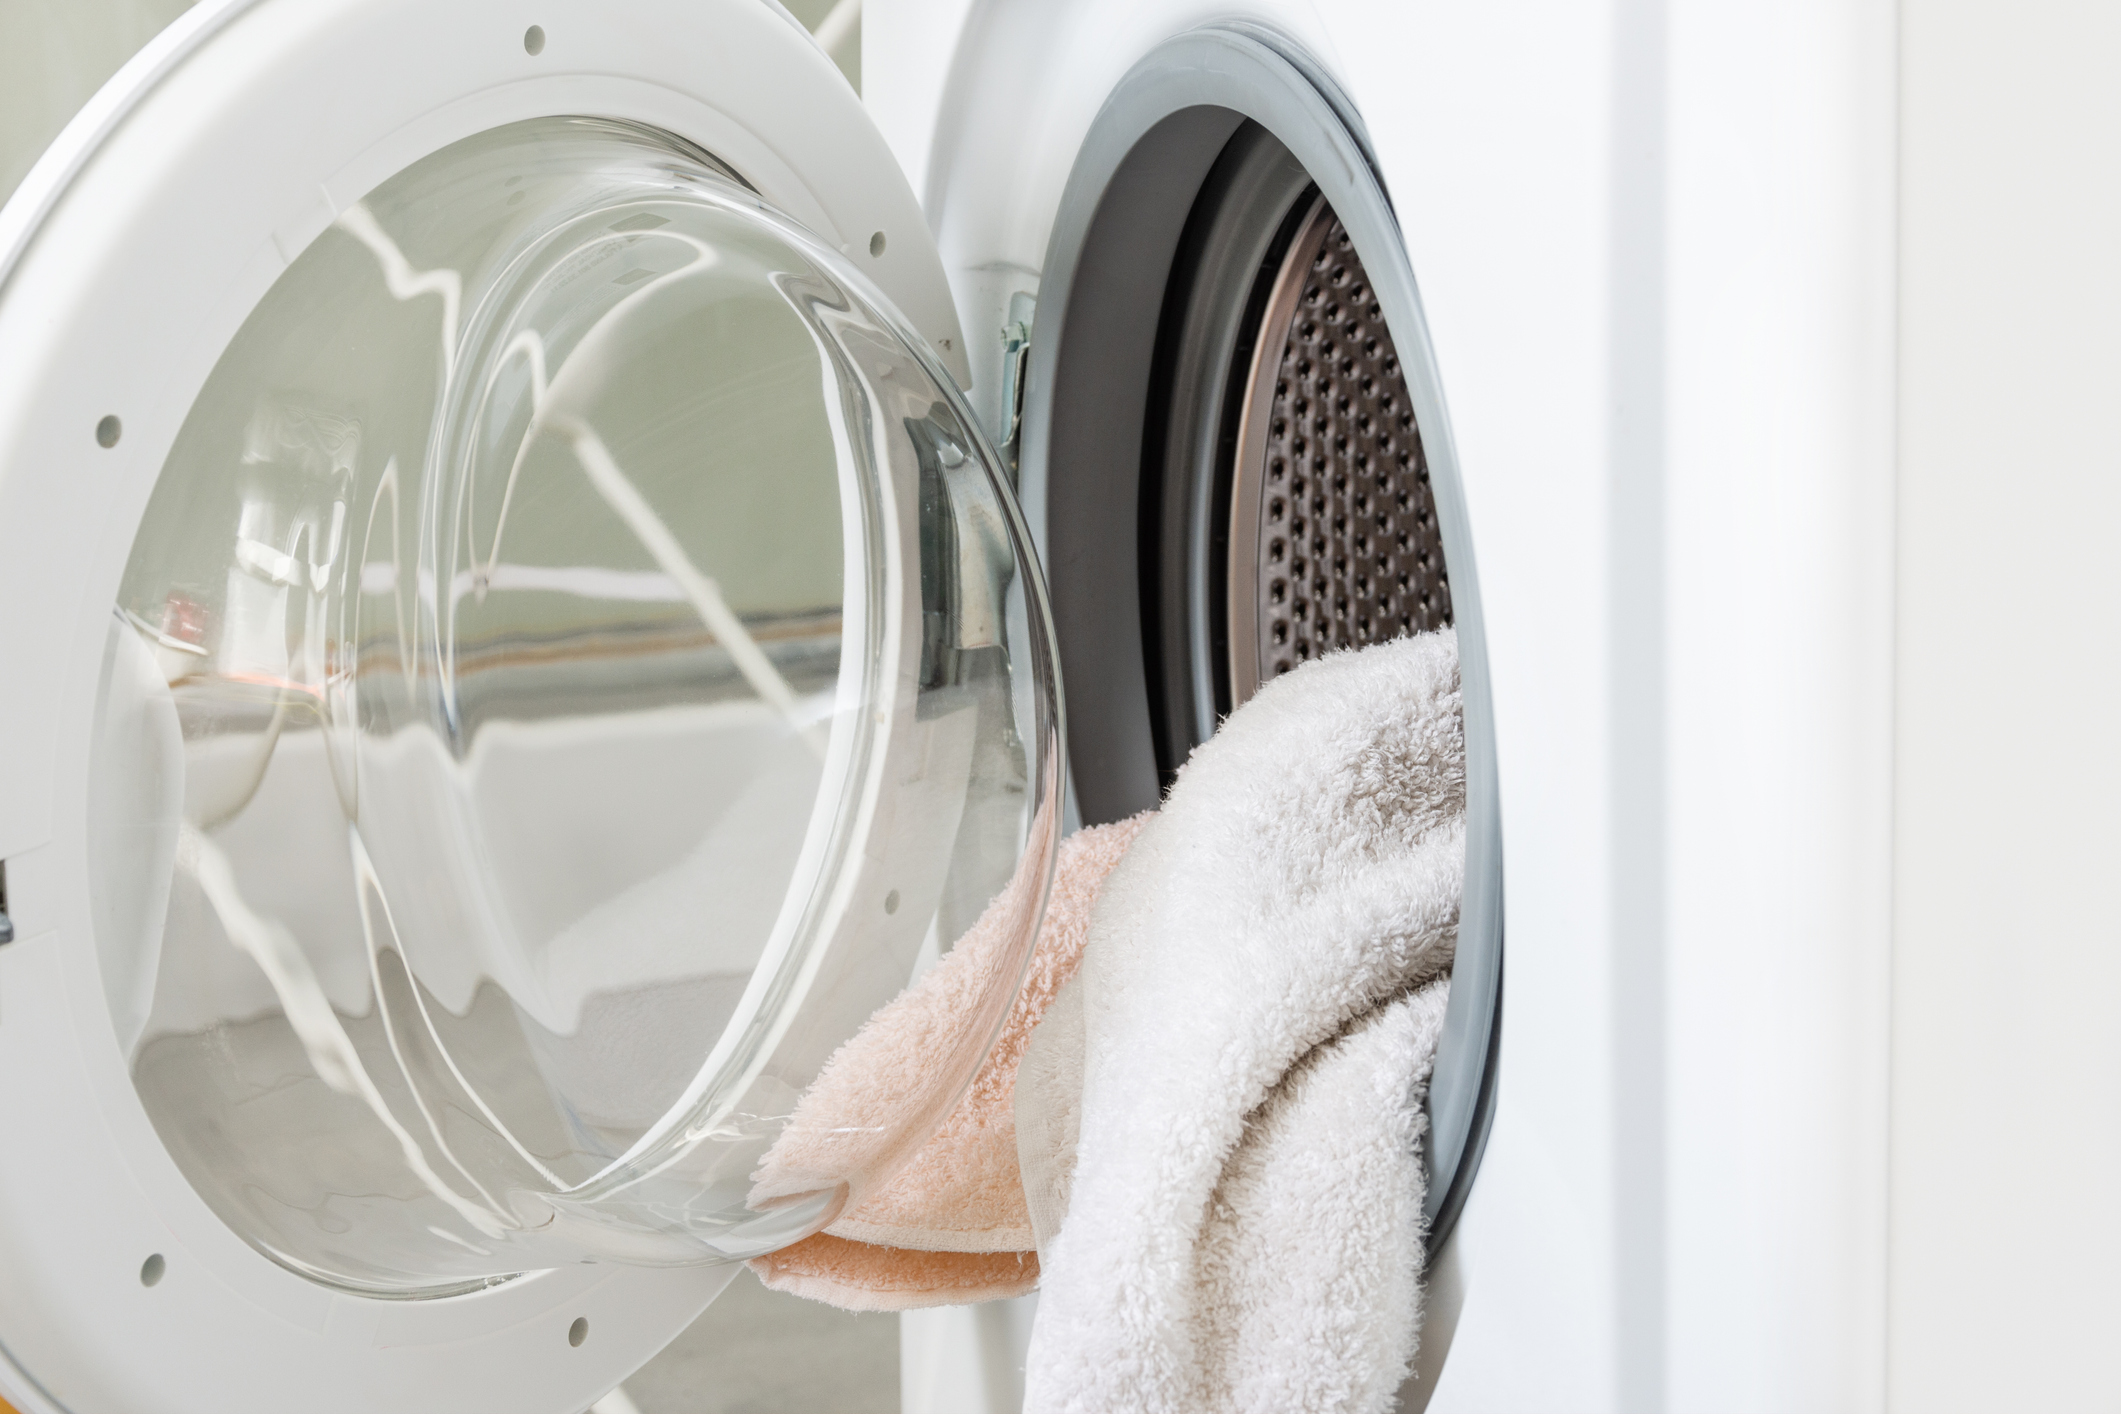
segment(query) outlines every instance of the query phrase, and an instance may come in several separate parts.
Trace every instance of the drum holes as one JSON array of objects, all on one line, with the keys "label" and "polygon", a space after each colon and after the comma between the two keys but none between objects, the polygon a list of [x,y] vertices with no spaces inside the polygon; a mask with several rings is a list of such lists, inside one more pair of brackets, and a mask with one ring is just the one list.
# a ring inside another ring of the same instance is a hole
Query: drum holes
[{"label": "drum holes", "polygon": [[578,1348],[583,1345],[587,1338],[589,1330],[589,1323],[586,1317],[577,1317],[571,1324],[568,1330],[567,1337],[570,1346]]},{"label": "drum holes", "polygon": [[143,1287],[151,1288],[157,1285],[164,1277],[168,1265],[162,1253],[153,1253],[146,1258],[139,1271],[139,1280]]},{"label": "drum holes", "polygon": [[880,258],[885,252],[887,245],[886,233],[880,231],[873,233],[869,241],[869,252],[873,258]]},{"label": "drum holes", "polygon": [[900,904],[900,892],[894,889],[887,893],[883,902],[884,911],[889,915],[895,914]]},{"label": "drum holes", "polygon": [[532,25],[525,32],[523,38],[523,46],[526,53],[532,56],[539,56],[546,46],[546,34],[541,26]]},{"label": "drum holes", "polygon": [[107,449],[116,446],[122,435],[122,421],[115,415],[106,415],[97,424],[95,434],[98,445]]}]

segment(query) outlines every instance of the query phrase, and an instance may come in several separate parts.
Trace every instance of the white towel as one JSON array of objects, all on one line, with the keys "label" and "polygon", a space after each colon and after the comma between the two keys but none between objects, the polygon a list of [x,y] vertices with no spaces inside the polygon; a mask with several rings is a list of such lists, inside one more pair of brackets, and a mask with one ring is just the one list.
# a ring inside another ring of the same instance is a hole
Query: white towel
[{"label": "white towel", "polygon": [[1166,801],[1107,882],[1093,915],[1081,971],[1034,1037],[1017,1080],[1018,1142],[1044,1274],[1027,1369],[1026,1412],[1388,1410],[1415,1350],[1422,1243],[1419,1094],[1440,1028],[1462,883],[1464,776],[1455,640],[1447,631],[1325,658],[1269,685],[1193,755]]}]

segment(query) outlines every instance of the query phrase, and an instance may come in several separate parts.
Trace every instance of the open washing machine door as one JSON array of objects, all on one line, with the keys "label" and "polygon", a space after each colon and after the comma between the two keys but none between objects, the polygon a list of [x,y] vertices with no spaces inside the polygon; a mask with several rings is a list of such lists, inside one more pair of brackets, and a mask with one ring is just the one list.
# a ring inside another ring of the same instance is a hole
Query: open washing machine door
[{"label": "open washing machine door", "polygon": [[[0,699],[0,858],[12,941],[0,950],[0,1396],[31,1410],[578,1412],[680,1331],[746,1258],[812,1233],[918,1147],[970,1080],[1012,1000],[1048,885],[1060,826],[1060,698],[1044,587],[1002,468],[958,391],[966,371],[949,289],[911,192],[853,94],[804,32],[758,0],[556,0],[532,12],[495,0],[230,0],[197,8],[135,59],[68,129],[0,215],[0,572],[9,688]],[[840,1044],[987,911],[1005,922],[973,1023],[861,1127],[765,1164],[803,1091]]]}]

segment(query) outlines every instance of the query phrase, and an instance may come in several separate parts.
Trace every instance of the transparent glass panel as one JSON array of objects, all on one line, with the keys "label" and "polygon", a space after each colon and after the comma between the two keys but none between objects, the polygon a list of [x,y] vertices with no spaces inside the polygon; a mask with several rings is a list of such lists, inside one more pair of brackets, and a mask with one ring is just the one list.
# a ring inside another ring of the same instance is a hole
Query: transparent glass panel
[{"label": "transparent glass panel", "polygon": [[[431,1296],[570,1261],[685,1263],[754,1256],[811,1232],[912,1152],[970,1080],[1013,996],[1050,875],[1058,800],[1057,695],[1045,603],[1016,507],[961,398],[909,328],[843,258],[679,141],[614,122],[555,118],[487,132],[413,165],[344,213],[277,281],[222,357],[180,431],[138,532],[109,628],[90,804],[98,943],[117,1037],[156,1129],[204,1200],[259,1250],[319,1280],[362,1291]],[[1007,924],[972,1025],[843,1147],[761,1188],[759,1162],[831,1052],[992,906]]]}]

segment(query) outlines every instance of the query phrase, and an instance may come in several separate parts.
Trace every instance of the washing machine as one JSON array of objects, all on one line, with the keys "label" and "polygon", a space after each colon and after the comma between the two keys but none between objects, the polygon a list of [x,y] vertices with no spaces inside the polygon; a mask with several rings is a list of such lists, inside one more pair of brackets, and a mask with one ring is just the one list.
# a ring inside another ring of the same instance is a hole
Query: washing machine
[{"label": "washing machine", "polygon": [[[1616,8],[869,0],[860,99],[805,29],[769,0],[203,0],[149,41],[77,114],[0,210],[0,850],[1,1394],[20,1410],[582,1411],[652,1357],[753,1257],[813,1232],[916,1147],[968,1081],[1008,1008],[1062,835],[1153,806],[1188,753],[1263,682],[1319,654],[1449,624],[1459,637],[1468,761],[1468,877],[1450,1008],[1429,1096],[1430,1309],[1416,1391],[1430,1409],[1661,1408],[1667,1392],[1750,1390],[1734,1409],[1860,1380],[1868,1189],[1816,1176],[1868,1162],[1870,1005],[1691,953],[1718,837],[1736,851],[1873,790],[1862,731],[1797,712],[1726,722],[1762,645],[1817,668],[1799,707],[1872,690],[1852,652],[1876,627],[1867,481],[1839,478],[1857,336],[1817,312],[1817,268],[1859,265],[1866,230],[1831,190],[1795,213],[1794,256],[1729,271],[1704,257],[1747,211],[1664,187],[1668,142],[1709,172],[1837,148],[1836,115],[1795,129],[1731,123],[1719,73],[1771,86],[1794,71],[1746,40]],[[998,910],[977,1009],[916,1085],[794,1164],[776,1162],[810,1080],[872,1011]],[[1765,437],[1823,454],[1722,499],[1722,423],[1778,389]],[[1787,316],[1748,374],[1689,359],[1687,337],[1739,296]],[[1818,842],[1734,938],[1860,894],[1835,850]],[[1727,1105],[1791,1121],[1775,1145],[1739,1121],[1679,1144],[1679,1117]],[[1876,957],[1825,926],[1791,947],[1870,982]],[[1764,1080],[1750,1060],[1779,1021],[1822,1044]],[[1681,787],[1688,753],[1749,763],[1711,799]]]},{"label": "washing machine", "polygon": [[868,0],[863,96],[920,195],[980,366],[1028,336],[1020,498],[1045,552],[1067,685],[1077,798],[1088,819],[1135,809],[1201,727],[1216,616],[1240,639],[1243,613],[1211,599],[1215,572],[1250,553],[1238,521],[1219,551],[1209,461],[1217,379],[1281,327],[1238,311],[1246,222],[1283,147],[1345,224],[1404,365],[1433,484],[1466,673],[1473,843],[1451,1030],[1437,1064],[1434,1232],[1422,1350],[1402,1407],[1457,1411],[1853,1410],[1887,1408],[1889,1197],[1944,1187],[1942,1150],[1888,1158],[1894,908],[1895,541],[1898,19],[1880,3],[1427,3]]}]

